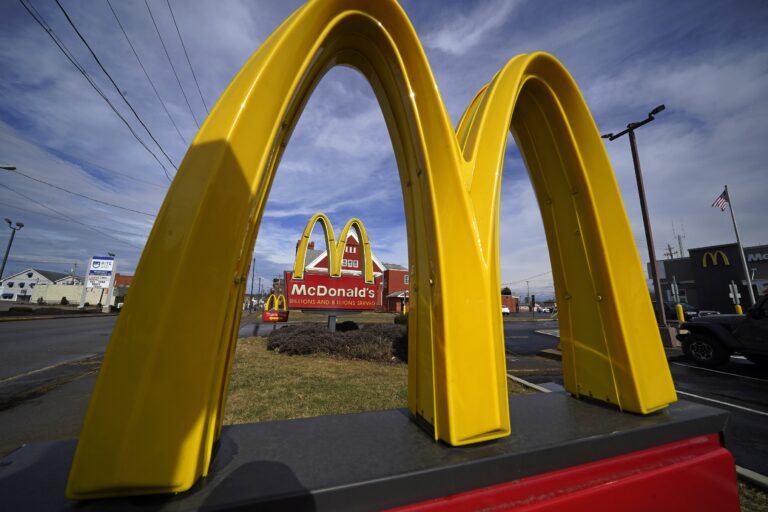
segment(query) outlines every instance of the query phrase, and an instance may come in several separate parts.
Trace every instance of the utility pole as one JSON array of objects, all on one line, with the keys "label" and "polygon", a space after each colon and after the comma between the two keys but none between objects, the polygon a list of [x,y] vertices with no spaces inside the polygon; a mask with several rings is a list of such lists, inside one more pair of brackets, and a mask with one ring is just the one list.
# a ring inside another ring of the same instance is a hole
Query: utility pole
[{"label": "utility pole", "polygon": [[633,163],[635,172],[646,239],[650,260],[649,262],[657,301],[657,305],[658,318],[662,326],[667,327],[667,322],[664,307],[664,303],[658,273],[658,269],[650,221],[647,207],[644,187],[636,141],[634,130],[654,120],[656,115],[665,109],[665,105],[659,105],[648,114],[647,118],[642,121],[638,122],[629,123],[626,129],[617,134],[610,133],[602,135],[602,137],[612,141],[628,133]]},{"label": "utility pole", "polygon": [[675,251],[671,245],[671,244],[668,243],[667,246],[667,251],[665,252],[665,256],[669,259],[674,259],[675,255]]},{"label": "utility pole", "polygon": [[673,236],[677,239],[680,258],[684,258],[685,256],[682,240],[685,236],[684,227],[681,235],[681,233],[677,233],[675,227],[674,222],[674,220],[672,224],[673,232]]},{"label": "utility pole", "polygon": [[255,270],[255,258],[256,257],[252,258],[252,264],[251,269],[252,273],[251,286],[249,304],[249,312],[253,312],[253,298],[254,292]]},{"label": "utility pole", "polygon": [[24,224],[20,222],[16,222],[14,227],[12,223],[11,219],[5,218],[4,220],[12,231],[9,242],[7,246],[0,270],[0,282],[2,279],[3,273],[16,232],[20,230],[24,227]]}]

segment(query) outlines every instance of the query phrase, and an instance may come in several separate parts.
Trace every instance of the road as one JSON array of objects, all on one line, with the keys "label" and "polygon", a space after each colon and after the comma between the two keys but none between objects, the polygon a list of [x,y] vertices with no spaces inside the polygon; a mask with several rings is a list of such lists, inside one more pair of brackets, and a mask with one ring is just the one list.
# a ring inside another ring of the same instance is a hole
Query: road
[{"label": "road", "polygon": [[[34,388],[34,383],[28,385],[22,381],[32,379],[67,382],[75,378],[78,372],[95,371],[93,367],[105,349],[116,320],[116,316],[7,322],[0,322],[0,396],[6,387],[10,395],[20,387],[26,390]],[[689,364],[680,356],[672,356],[669,361],[676,388],[681,398],[728,410],[732,414],[729,429],[729,445],[739,465],[766,475],[768,471],[768,394],[768,372],[741,358],[733,358],[729,365],[716,371],[702,369]],[[549,383],[562,385],[562,375],[557,364],[541,365],[541,374],[531,373],[530,361],[543,358],[534,357],[540,350],[558,347],[558,337],[541,334],[535,331],[557,332],[557,321],[506,321],[504,325],[505,343],[509,370],[514,370],[515,360],[523,366],[526,373],[520,373],[526,380],[545,385]],[[273,329],[271,325],[242,325],[239,336],[265,335]],[[70,363],[89,358],[94,360],[90,366],[74,366]],[[33,407],[39,398],[28,402],[29,414],[34,415]]]},{"label": "road", "polygon": [[682,356],[670,358],[670,367],[679,397],[696,402],[728,410],[731,415],[728,431],[729,448],[732,452],[738,465],[768,476],[768,370],[763,369],[743,358],[734,357],[729,364],[716,370],[705,369],[692,365]]},{"label": "road", "polygon": [[15,321],[0,322],[0,382],[10,378],[66,362],[80,360],[95,355],[104,353],[109,338],[117,318],[116,316]]},{"label": "road", "polygon": [[[681,355],[672,355],[669,359],[670,368],[679,398],[727,410],[731,415],[728,427],[728,446],[735,458],[737,465],[768,476],[768,397],[768,371],[740,357],[733,357],[728,365],[716,370],[704,369],[691,364]],[[505,327],[506,348],[508,354],[527,354],[556,346],[559,341],[557,337],[539,334],[534,331],[556,329],[556,322],[506,322]],[[563,386],[562,375],[534,375],[524,376],[526,380],[546,386],[549,382]]]}]

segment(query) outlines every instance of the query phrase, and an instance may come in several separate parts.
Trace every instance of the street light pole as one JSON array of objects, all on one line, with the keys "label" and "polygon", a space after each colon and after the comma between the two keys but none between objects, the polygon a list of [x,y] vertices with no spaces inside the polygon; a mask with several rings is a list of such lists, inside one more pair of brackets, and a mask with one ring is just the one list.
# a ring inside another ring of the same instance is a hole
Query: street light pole
[{"label": "street light pole", "polygon": [[664,307],[664,303],[659,278],[651,225],[647,207],[645,192],[636,140],[634,131],[638,128],[654,120],[656,115],[666,108],[663,104],[653,109],[643,121],[628,124],[625,130],[617,134],[609,133],[601,136],[612,141],[628,133],[637,184],[644,227],[647,245],[649,253],[651,273],[655,292],[658,317],[662,326],[667,326],[667,322]]},{"label": "street light pole", "polygon": [[1,283],[4,270],[15,235],[17,231],[21,230],[24,226],[24,224],[20,222],[15,223],[16,227],[13,226],[11,219],[5,218],[4,220],[12,231],[10,239],[6,249],[4,257],[2,262],[2,266],[0,266],[0,281]]}]

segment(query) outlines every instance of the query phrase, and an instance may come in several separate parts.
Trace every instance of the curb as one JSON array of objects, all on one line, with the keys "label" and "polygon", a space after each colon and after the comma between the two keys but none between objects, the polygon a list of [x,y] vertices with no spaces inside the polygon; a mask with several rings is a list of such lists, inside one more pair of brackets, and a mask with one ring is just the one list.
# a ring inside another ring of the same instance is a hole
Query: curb
[{"label": "curb", "polygon": [[544,392],[548,393],[553,391],[530,382],[524,379],[520,378],[508,373],[507,377],[515,382],[540,392]]},{"label": "curb", "polygon": [[538,352],[537,355],[545,358],[558,361],[562,361],[562,352],[558,349],[545,349]]},{"label": "curb", "polygon": [[736,471],[738,478],[758,488],[764,492],[768,492],[768,476],[756,472],[740,466],[736,465]]},{"label": "curb", "polygon": [[74,314],[58,315],[28,315],[13,317],[0,317],[0,323],[5,322],[20,321],[43,320],[58,319],[81,318],[96,318],[110,316],[116,316],[120,313],[98,313],[82,314],[72,313]]}]

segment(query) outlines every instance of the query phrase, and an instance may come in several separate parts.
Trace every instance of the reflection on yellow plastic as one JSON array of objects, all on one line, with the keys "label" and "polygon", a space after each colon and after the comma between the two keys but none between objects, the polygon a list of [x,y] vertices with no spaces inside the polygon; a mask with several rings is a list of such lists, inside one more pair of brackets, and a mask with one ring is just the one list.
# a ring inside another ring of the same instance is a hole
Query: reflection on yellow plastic
[{"label": "reflection on yellow plastic", "polygon": [[340,64],[356,68],[368,79],[381,105],[396,154],[405,205],[410,265],[409,409],[442,440],[456,446],[505,436],[510,432],[499,289],[499,205],[502,162],[510,126],[527,165],[544,221],[557,294],[566,389],[576,396],[588,396],[640,414],[662,408],[676,399],[638,256],[609,161],[592,118],[572,78],[552,56],[539,53],[514,57],[475,98],[454,134],[421,45],[407,17],[395,1],[316,0],[300,8],[268,38],[231,83],[196,136],[165,199],[136,272],[131,292],[114,330],[83,427],[66,491],[71,498],[184,491],[208,471],[213,443],[218,438],[251,251],[277,165],[298,118],[315,85],[329,69]]},{"label": "reflection on yellow plastic", "polygon": [[296,280],[303,279],[305,259],[308,245],[315,224],[320,223],[324,231],[329,264],[329,272],[332,277],[341,277],[342,260],[350,230],[354,228],[358,236],[363,250],[364,272],[365,283],[374,283],[371,247],[367,233],[362,221],[356,218],[349,219],[342,231],[338,242],[336,242],[332,224],[326,215],[322,213],[316,213],[307,224],[297,249],[292,277]]},{"label": "reflection on yellow plastic", "polygon": [[281,294],[277,296],[275,294],[271,294],[267,299],[265,303],[264,310],[267,311],[271,310],[282,311],[287,311],[286,299],[284,295]]}]

